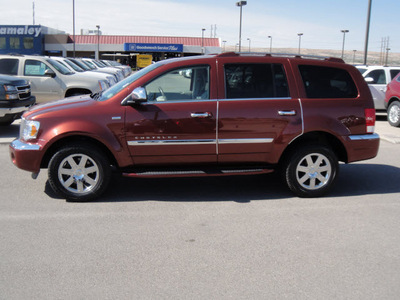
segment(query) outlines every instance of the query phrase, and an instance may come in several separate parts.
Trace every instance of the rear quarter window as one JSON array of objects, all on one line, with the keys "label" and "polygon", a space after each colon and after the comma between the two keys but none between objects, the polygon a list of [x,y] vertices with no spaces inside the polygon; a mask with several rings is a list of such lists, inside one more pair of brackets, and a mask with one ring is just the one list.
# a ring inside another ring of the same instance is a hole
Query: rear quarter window
[{"label": "rear quarter window", "polygon": [[348,72],[344,69],[320,66],[308,65],[300,65],[299,69],[306,93],[307,98],[356,98],[358,95],[358,91],[352,78]]}]

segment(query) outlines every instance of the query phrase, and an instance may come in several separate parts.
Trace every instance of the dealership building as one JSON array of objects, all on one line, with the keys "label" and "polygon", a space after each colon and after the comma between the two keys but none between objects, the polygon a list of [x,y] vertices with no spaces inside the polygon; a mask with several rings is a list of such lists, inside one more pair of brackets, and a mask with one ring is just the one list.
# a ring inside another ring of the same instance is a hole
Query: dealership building
[{"label": "dealership building", "polygon": [[154,61],[158,61],[168,58],[204,54],[217,53],[221,53],[221,42],[219,38],[196,37],[143,36],[102,35],[100,31],[94,30],[80,31],[84,34],[74,36],[59,30],[40,25],[0,25],[0,54],[8,54],[12,53],[72,57],[87,57],[118,60],[129,63],[134,60],[134,56],[141,54],[151,54]]}]

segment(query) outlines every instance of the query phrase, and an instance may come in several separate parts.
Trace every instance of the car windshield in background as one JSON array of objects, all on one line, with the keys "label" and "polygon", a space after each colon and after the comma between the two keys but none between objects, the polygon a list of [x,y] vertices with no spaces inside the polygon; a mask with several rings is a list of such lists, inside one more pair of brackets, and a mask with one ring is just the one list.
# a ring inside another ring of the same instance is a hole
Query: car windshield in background
[{"label": "car windshield in background", "polygon": [[47,62],[50,64],[58,71],[62,74],[65,75],[70,75],[75,73],[71,71],[66,67],[60,63],[52,59],[47,59]]},{"label": "car windshield in background", "polygon": [[85,70],[76,64],[66,59],[65,61],[64,59],[64,63],[68,65],[76,71],[79,72],[84,72]]},{"label": "car windshield in background", "polygon": [[152,71],[160,66],[160,64],[153,64],[147,67],[146,67],[124,79],[102,93],[101,97],[97,100],[100,101],[105,101],[109,99],[118,93],[123,89],[132,83],[148,73]]},{"label": "car windshield in background", "polygon": [[76,59],[68,59],[71,61],[76,64],[80,67],[86,71],[88,71],[92,70],[89,66],[80,61]]}]

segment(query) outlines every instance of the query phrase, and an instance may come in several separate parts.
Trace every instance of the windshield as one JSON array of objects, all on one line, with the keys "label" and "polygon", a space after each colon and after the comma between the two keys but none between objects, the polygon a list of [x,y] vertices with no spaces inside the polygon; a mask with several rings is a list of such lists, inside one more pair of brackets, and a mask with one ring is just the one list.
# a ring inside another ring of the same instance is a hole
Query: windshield
[{"label": "windshield", "polygon": [[71,71],[66,67],[60,63],[52,59],[47,59],[47,62],[50,64],[58,71],[62,74],[65,75],[70,75],[75,73]]},{"label": "windshield", "polygon": [[83,63],[87,64],[90,68],[94,69],[98,69],[97,68],[91,61],[86,60],[82,60]]},{"label": "windshield", "polygon": [[132,83],[148,73],[157,68],[161,65],[159,64],[153,64],[151,65],[138,71],[139,72],[134,73],[128,77],[114,85],[110,88],[103,92],[100,98],[99,97],[99,101],[104,101],[109,99],[118,93]]},{"label": "windshield", "polygon": [[87,65],[80,61],[75,59],[70,59],[72,58],[68,59],[69,60],[81,67],[83,69],[87,71],[91,70]]},{"label": "windshield", "polygon": [[75,70],[75,71],[79,72],[83,72],[86,71],[74,63],[66,59],[64,60],[63,61],[63,62]]},{"label": "windshield", "polygon": [[361,74],[364,74],[367,70],[367,68],[361,68],[359,67],[357,68]]}]

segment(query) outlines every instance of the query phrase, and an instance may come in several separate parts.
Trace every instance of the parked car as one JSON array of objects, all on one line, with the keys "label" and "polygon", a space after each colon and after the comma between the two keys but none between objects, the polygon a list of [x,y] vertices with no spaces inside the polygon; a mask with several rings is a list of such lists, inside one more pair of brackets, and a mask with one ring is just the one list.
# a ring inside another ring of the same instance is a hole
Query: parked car
[{"label": "parked car", "polygon": [[40,56],[18,55],[0,55],[0,74],[4,74],[16,76],[29,81],[31,85],[32,92],[36,97],[38,103],[48,102],[48,101],[61,99],[70,96],[95,93],[108,88],[108,82],[105,80],[85,76],[71,71],[56,61],[47,57]]},{"label": "parked car", "polygon": [[[105,91],[96,95],[70,98],[52,105],[38,106],[25,113],[22,120],[20,137],[10,145],[11,159],[17,167],[32,172],[36,178],[41,168],[48,168],[49,183],[55,192],[71,201],[87,201],[99,197],[108,187],[113,170],[129,177],[206,176],[261,174],[278,170],[291,191],[299,197],[317,197],[326,193],[332,186],[338,174],[339,161],[346,163],[369,159],[376,156],[379,148],[379,136],[374,133],[375,111],[370,91],[361,74],[353,67],[336,58],[312,59],[296,56],[249,55],[230,53],[165,60],[142,69]],[[190,73],[190,77],[179,75]]]},{"label": "parked car", "polygon": [[400,71],[400,67],[371,66],[357,66],[358,70],[361,72],[367,83],[371,91],[374,101],[375,109],[382,111],[382,110],[386,111],[384,103],[385,96],[387,84],[391,82],[391,81]]},{"label": "parked car", "polygon": [[28,81],[16,77],[5,75],[0,75],[0,126],[10,125],[15,119],[19,119],[23,112],[29,109],[36,102],[36,98],[31,93],[31,89]]},{"label": "parked car", "polygon": [[101,60],[101,62],[108,66],[113,67],[119,68],[119,69],[123,70],[124,76],[126,77],[132,74],[132,69],[131,67],[127,65],[123,65],[120,63],[116,61],[108,60]]},{"label": "parked car", "polygon": [[97,72],[100,73],[104,73],[114,77],[117,83],[119,81],[124,77],[122,76],[117,74],[119,73],[115,70],[106,69],[102,69],[96,68],[97,67],[91,65],[79,58],[68,58],[70,57],[66,58],[73,63],[78,65],[79,66],[83,69],[87,71]]},{"label": "parked car", "polygon": [[95,78],[99,80],[106,81],[107,83],[107,88],[113,85],[117,82],[114,76],[111,75],[98,72],[88,71],[84,70],[80,67],[79,66],[63,57],[49,57],[52,59],[58,62],[67,68],[71,71],[75,73],[79,73],[83,76],[88,77]]},{"label": "parked car", "polygon": [[396,127],[400,127],[400,73],[388,84],[385,99],[385,106],[387,109],[388,118],[387,118],[390,125]]},{"label": "parked car", "polygon": [[94,70],[101,71],[106,72],[104,71],[111,72],[115,72],[115,73],[117,76],[119,81],[125,78],[123,71],[121,69],[114,67],[109,67],[105,65],[99,61],[94,59],[86,58],[82,58],[82,61],[88,65]]}]

